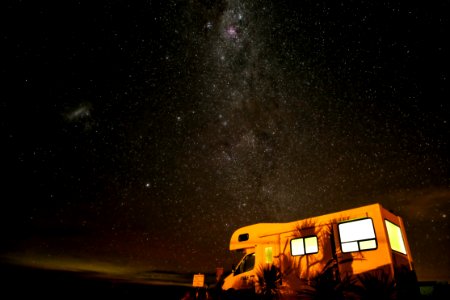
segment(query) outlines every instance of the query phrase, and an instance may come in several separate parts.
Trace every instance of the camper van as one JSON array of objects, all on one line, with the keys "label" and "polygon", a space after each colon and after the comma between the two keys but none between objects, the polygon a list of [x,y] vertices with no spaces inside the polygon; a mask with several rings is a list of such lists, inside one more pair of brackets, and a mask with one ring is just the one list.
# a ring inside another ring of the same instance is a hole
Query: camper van
[{"label": "camper van", "polygon": [[232,292],[248,290],[258,293],[268,292],[268,288],[281,295],[297,295],[303,292],[312,292],[325,282],[330,286],[345,293],[345,287],[358,285],[364,287],[364,280],[374,279],[387,285],[386,289],[392,289],[393,293],[406,293],[401,289],[408,289],[409,299],[413,299],[411,292],[417,284],[412,258],[402,218],[389,211],[379,204],[374,204],[286,223],[259,223],[239,228],[232,234],[229,249],[243,252],[243,257],[223,281],[222,290]]}]

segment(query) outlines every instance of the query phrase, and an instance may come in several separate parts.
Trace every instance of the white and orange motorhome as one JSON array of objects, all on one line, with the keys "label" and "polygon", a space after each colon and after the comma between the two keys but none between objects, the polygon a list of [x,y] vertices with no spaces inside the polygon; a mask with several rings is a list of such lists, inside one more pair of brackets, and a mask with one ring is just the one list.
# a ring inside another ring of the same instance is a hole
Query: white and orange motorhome
[{"label": "white and orange motorhome", "polygon": [[279,290],[288,293],[300,290],[306,285],[326,272],[337,281],[375,272],[381,273],[394,281],[398,281],[406,273],[415,276],[412,258],[402,218],[398,216],[376,203],[374,204],[287,223],[260,223],[239,228],[232,235],[229,247],[231,251],[243,251],[244,255],[231,274],[224,279],[222,290],[226,291],[250,289],[259,290],[261,273],[264,268],[275,266],[279,272]]}]

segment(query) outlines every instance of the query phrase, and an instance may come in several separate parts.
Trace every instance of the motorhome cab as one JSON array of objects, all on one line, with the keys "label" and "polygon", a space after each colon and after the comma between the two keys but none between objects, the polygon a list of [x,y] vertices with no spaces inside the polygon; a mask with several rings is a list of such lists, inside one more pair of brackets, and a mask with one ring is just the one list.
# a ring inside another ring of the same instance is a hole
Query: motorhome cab
[{"label": "motorhome cab", "polygon": [[300,290],[321,276],[327,273],[332,280],[341,281],[350,278],[362,278],[361,275],[374,274],[381,274],[396,282],[405,282],[404,278],[415,278],[413,263],[402,218],[385,209],[379,203],[356,208],[302,220],[286,223],[260,223],[239,228],[232,235],[230,243],[230,251],[243,251],[244,255],[231,274],[225,278],[222,286],[223,290],[236,290],[253,289],[257,292],[261,285],[262,270],[270,266],[275,266],[279,272],[278,290],[282,293],[292,293]]}]

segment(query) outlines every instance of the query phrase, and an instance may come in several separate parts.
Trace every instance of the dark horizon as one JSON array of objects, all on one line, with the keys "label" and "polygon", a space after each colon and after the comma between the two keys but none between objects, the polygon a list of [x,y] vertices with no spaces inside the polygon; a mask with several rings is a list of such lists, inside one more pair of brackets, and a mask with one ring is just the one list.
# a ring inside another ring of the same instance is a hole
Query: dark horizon
[{"label": "dark horizon", "polygon": [[[196,291],[203,295],[208,292],[209,299],[223,299],[223,294],[218,289],[215,274],[205,274],[205,287],[197,288],[192,285],[193,274],[178,274],[167,272],[160,272],[158,281],[147,278],[133,279],[110,277],[92,272],[82,272],[62,270],[52,270],[0,263],[0,277],[3,287],[3,295],[13,295],[18,298],[27,297],[39,297],[43,296],[47,299],[78,299],[82,297],[96,297],[118,299],[133,299],[145,297],[152,299],[164,297],[164,299],[182,299],[188,292],[193,300],[195,296]],[[417,299],[440,300],[447,299],[450,292],[448,282],[438,281],[421,281],[419,284],[421,296]],[[245,297],[241,299],[251,299]]]}]

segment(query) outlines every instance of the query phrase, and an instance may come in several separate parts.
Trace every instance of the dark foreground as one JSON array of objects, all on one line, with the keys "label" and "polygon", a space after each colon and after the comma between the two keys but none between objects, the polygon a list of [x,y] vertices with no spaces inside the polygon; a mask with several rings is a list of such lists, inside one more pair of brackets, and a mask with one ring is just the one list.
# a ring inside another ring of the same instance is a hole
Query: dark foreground
[{"label": "dark foreground", "polygon": [[184,294],[191,289],[190,287],[179,283],[170,283],[170,282],[147,284],[144,282],[135,282],[119,279],[103,278],[94,273],[84,272],[71,272],[48,270],[37,269],[19,266],[0,264],[0,288],[1,286],[0,298],[7,299],[95,299],[182,299]]},{"label": "dark foreground", "polygon": [[[1,299],[29,299],[33,298],[54,299],[160,299],[168,300],[179,299],[225,299],[218,291],[213,283],[207,289],[197,289],[190,286],[188,276],[175,282],[165,281],[149,281],[133,282],[121,279],[103,278],[90,273],[70,272],[37,269],[1,264],[0,269],[1,291],[0,295]],[[421,282],[421,299],[437,300],[450,299],[449,287],[448,283],[432,282]]]}]

